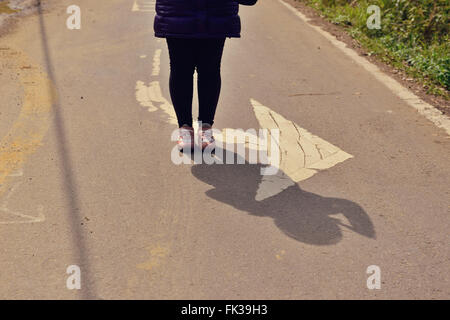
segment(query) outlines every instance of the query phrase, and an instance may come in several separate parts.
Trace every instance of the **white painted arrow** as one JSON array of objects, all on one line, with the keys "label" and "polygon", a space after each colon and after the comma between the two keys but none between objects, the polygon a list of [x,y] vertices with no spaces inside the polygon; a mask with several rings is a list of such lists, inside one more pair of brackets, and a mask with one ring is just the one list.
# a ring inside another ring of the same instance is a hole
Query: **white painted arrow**
[{"label": "white painted arrow", "polygon": [[[254,200],[260,201],[275,195],[281,192],[287,188],[311,177],[319,171],[328,169],[348,159],[354,157],[330,143],[312,134],[295,123],[286,119],[279,114],[255,100],[251,98],[251,102],[256,117],[262,129],[278,129],[280,134],[279,141],[280,162],[278,168],[278,173],[275,175],[263,175]],[[159,81],[152,81],[148,87],[142,81],[138,81],[136,87],[136,97],[142,106],[146,108],[150,111],[163,110],[166,114],[168,123],[176,125],[176,116],[172,106],[168,100],[163,97]],[[223,136],[217,135],[216,140],[221,146],[226,147]],[[255,145],[247,144],[247,148],[258,149],[261,143]],[[222,129],[223,132],[234,129]],[[198,123],[194,123],[195,128]]]},{"label": "white painted arrow", "polygon": [[[255,100],[250,99],[254,112],[261,128],[266,129],[278,129],[280,134],[278,148],[281,155],[277,175],[263,175],[254,200],[260,201],[280,193],[287,188],[311,177],[319,171],[328,169],[348,159],[354,157],[330,143],[312,134],[306,130]],[[159,81],[151,81],[148,86],[142,81],[138,81],[136,85],[136,98],[140,104],[151,112],[160,110],[167,114],[167,123],[177,125],[176,116],[172,105],[163,95]],[[154,56],[152,76],[159,76],[161,50],[157,50]],[[224,134],[216,136],[216,142],[225,147]],[[261,144],[256,136],[257,145],[247,144],[247,148],[257,150]],[[222,129],[223,132],[234,129]],[[194,123],[194,128],[198,124]]]},{"label": "white painted arrow", "polygon": [[292,121],[286,119],[279,114],[255,100],[251,98],[251,103],[253,107],[256,117],[261,127],[267,129],[278,129],[280,133],[279,142],[280,161],[278,174],[270,176],[263,176],[258,189],[255,199],[259,201],[275,195],[294,184],[307,179],[311,177],[319,171],[330,168],[341,162],[353,157],[353,156],[343,151],[337,147],[305,130]]}]

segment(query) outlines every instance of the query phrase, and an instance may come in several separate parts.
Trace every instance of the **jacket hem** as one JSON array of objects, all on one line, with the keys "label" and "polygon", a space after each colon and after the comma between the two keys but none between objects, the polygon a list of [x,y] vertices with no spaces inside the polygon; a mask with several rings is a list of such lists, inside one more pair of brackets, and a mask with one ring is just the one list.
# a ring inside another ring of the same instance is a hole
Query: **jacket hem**
[{"label": "jacket hem", "polygon": [[160,33],[155,33],[155,37],[160,38],[177,38],[198,39],[219,38],[241,38],[240,34],[220,35],[205,35],[185,34],[180,34]]}]

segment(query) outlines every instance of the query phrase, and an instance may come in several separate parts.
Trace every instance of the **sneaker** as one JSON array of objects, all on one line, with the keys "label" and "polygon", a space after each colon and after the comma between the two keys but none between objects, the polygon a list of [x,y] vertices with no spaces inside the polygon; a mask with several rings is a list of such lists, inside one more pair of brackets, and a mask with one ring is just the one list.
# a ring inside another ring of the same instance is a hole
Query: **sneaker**
[{"label": "sneaker", "polygon": [[178,149],[181,151],[186,150],[192,150],[194,147],[194,130],[191,126],[185,125],[183,125],[179,130],[179,138],[177,142]]},{"label": "sneaker", "polygon": [[203,124],[200,130],[200,128],[199,127],[198,133],[198,137],[199,145],[201,145],[202,150],[205,150],[208,146],[208,148],[213,149],[215,148],[215,140],[213,135],[213,131],[211,125],[207,124]]}]

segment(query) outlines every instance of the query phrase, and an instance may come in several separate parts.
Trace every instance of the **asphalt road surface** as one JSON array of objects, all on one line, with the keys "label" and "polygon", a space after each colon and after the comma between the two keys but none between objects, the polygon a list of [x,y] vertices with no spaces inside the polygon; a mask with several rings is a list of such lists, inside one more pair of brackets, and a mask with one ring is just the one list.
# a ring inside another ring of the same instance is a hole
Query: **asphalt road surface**
[{"label": "asphalt road surface", "polygon": [[[276,0],[261,1],[257,6],[240,10],[243,23],[242,39],[227,39],[223,61],[223,88],[216,119],[216,128],[279,129],[281,157],[276,175],[260,175],[265,165],[241,158],[242,164],[173,163],[171,134],[176,127],[168,89],[169,64],[166,43],[153,37],[154,1],[140,0],[76,1],[81,10],[81,30],[68,30],[66,8],[75,1],[46,1],[38,14],[22,19],[14,30],[0,39],[0,241],[0,298],[123,299],[387,299],[450,298],[449,258],[450,168],[450,140],[448,134],[418,113],[384,84]],[[368,289],[368,266],[378,266],[380,289]],[[67,267],[77,265],[81,273],[81,289],[68,289],[67,280],[78,272]]]}]

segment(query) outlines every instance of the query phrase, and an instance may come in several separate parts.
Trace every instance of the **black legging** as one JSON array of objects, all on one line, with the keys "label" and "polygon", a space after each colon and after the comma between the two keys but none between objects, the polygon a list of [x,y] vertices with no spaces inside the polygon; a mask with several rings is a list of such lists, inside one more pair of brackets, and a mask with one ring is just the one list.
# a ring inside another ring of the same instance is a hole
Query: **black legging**
[{"label": "black legging", "polygon": [[225,39],[226,38],[196,39],[167,38],[170,60],[170,93],[177,117],[179,126],[186,125],[192,126],[193,75],[196,68],[198,75],[199,121],[213,125],[221,88],[221,81],[220,68]]}]

